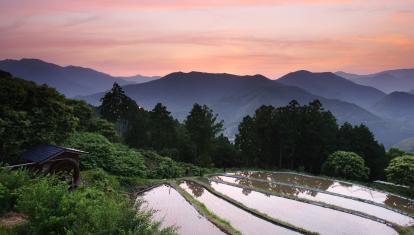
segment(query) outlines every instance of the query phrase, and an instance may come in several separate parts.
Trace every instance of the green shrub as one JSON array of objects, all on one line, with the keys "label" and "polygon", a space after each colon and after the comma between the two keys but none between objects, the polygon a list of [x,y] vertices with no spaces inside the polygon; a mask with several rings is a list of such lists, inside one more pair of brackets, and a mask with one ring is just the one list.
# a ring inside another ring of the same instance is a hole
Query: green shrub
[{"label": "green shrub", "polygon": [[205,169],[186,163],[181,163],[173,161],[171,158],[160,156],[156,152],[147,150],[136,150],[121,144],[114,144],[110,142],[102,134],[82,132],[74,134],[71,138],[66,141],[65,145],[69,147],[77,148],[88,152],[88,154],[81,156],[81,168],[84,170],[99,168],[101,168],[110,173],[120,176],[139,177],[162,178],[173,178],[187,176],[201,176],[205,171]]},{"label": "green shrub", "polygon": [[119,190],[120,186],[116,176],[109,175],[107,172],[100,168],[90,170],[82,172],[82,176],[83,184],[88,187],[94,187],[106,192],[114,192],[118,190]]},{"label": "green shrub", "polygon": [[114,147],[115,150],[109,161],[109,165],[103,167],[113,173],[117,175],[126,176],[133,176],[144,177],[146,169],[143,157],[138,151],[131,149],[124,145],[120,144],[115,144]]},{"label": "green shrub", "polygon": [[0,215],[1,215],[9,209],[11,205],[10,204],[10,198],[11,196],[9,191],[0,181]]},{"label": "green shrub", "polygon": [[202,176],[208,170],[205,168],[199,167],[189,163],[177,162],[168,157],[164,157],[159,155],[155,152],[146,150],[138,150],[145,160],[145,164],[148,170],[147,177],[152,178],[174,178],[188,176]]},{"label": "green shrub", "polygon": [[52,177],[44,177],[37,180],[34,184],[23,186],[19,191],[19,197],[17,203],[17,208],[28,216],[29,222],[29,233],[32,234],[158,234],[168,233],[170,230],[159,231],[159,223],[152,223],[150,219],[151,214],[137,210],[131,202],[127,200],[125,196],[118,194],[108,194],[94,187],[84,188],[80,188],[70,193],[67,189],[67,185],[59,181]]},{"label": "green shrub", "polygon": [[364,159],[355,153],[342,151],[337,151],[328,156],[327,160],[325,162],[322,166],[322,172],[327,175],[331,176],[344,178],[354,180],[364,180],[368,179],[369,169],[365,166]]},{"label": "green shrub", "polygon": [[388,181],[409,186],[412,187],[414,186],[414,156],[408,155],[403,155],[405,156],[397,157],[391,160],[389,166],[385,169],[387,178]]},{"label": "green shrub", "polygon": [[109,140],[112,142],[120,142],[120,137],[116,131],[115,125],[102,118],[92,118],[89,123],[87,131],[90,132],[98,133],[104,136]]},{"label": "green shrub", "polygon": [[169,158],[165,158],[164,160],[160,162],[158,167],[155,172],[154,177],[155,178],[176,178],[184,175],[183,171],[182,173],[182,168],[179,167],[173,160]]},{"label": "green shrub", "polygon": [[17,203],[17,207],[19,211],[28,215],[30,222],[30,229],[33,234],[46,234],[53,231],[56,233],[64,233],[65,228],[65,224],[68,220],[59,208],[62,197],[68,193],[68,186],[57,181],[56,179],[52,180],[46,178],[42,178],[33,184],[24,186],[20,188]]},{"label": "green shrub", "polygon": [[25,185],[30,184],[30,177],[27,171],[21,170],[16,170],[12,171],[10,170],[0,169],[0,215],[6,212],[13,210],[16,203],[17,197],[17,190],[21,187]]},{"label": "green shrub", "polygon": [[117,175],[130,176],[144,177],[146,169],[143,157],[140,153],[121,144],[114,144],[112,143],[102,135],[95,133],[81,132],[74,135],[66,141],[65,145],[71,147],[86,151],[89,153],[81,157],[81,168],[84,170],[98,168],[102,168],[109,172]]},{"label": "green shrub", "polygon": [[99,167],[105,168],[103,167],[110,161],[110,157],[115,154],[115,150],[112,143],[108,141],[105,137],[99,134],[94,133],[80,132],[81,133],[76,133],[64,143],[65,146],[74,148],[82,150],[88,152],[89,154],[81,156],[80,164],[82,169],[91,169]]}]

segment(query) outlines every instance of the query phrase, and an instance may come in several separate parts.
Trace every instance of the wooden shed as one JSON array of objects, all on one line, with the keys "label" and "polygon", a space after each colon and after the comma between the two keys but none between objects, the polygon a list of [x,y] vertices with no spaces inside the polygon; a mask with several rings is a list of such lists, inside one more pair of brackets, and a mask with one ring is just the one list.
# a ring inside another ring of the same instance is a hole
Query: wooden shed
[{"label": "wooden shed", "polygon": [[71,174],[72,176],[70,187],[72,189],[76,188],[80,183],[80,178],[79,159],[81,154],[87,154],[87,152],[71,148],[64,147],[46,144],[42,144],[30,149],[23,153],[22,159],[26,161],[29,168],[36,171],[47,174],[48,173],[67,172]]}]

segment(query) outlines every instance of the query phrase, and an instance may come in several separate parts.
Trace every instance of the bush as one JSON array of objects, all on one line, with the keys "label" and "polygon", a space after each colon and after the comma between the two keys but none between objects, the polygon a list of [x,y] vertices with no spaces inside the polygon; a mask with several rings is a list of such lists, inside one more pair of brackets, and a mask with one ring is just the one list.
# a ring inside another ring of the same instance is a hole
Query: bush
[{"label": "bush", "polygon": [[406,155],[392,159],[388,167],[385,169],[386,173],[387,180],[394,183],[406,185],[412,187],[414,186],[414,156],[409,155]]},{"label": "bush", "polygon": [[368,179],[369,169],[365,166],[364,159],[358,155],[352,152],[338,151],[328,156],[327,160],[325,162],[322,166],[322,172],[327,175],[336,177],[340,177],[353,180],[364,180]]},{"label": "bush", "polygon": [[145,160],[145,164],[148,170],[147,177],[152,178],[174,178],[188,176],[201,176],[208,171],[206,168],[199,167],[189,163],[177,162],[168,157],[163,157],[152,151],[139,150],[139,152],[143,156]]},{"label": "bush", "polygon": [[70,194],[67,190],[67,185],[51,177],[48,178],[44,177],[39,179],[33,184],[22,187],[19,191],[19,197],[17,203],[17,208],[28,216],[29,222],[29,233],[32,234],[132,234],[151,234],[168,233],[170,230],[159,231],[159,224],[151,222],[149,213],[140,211],[122,195],[116,194],[108,194],[94,187],[84,188],[80,188]]},{"label": "bush", "polygon": [[87,128],[87,131],[90,132],[98,133],[104,136],[109,140],[112,142],[120,142],[120,137],[116,131],[115,125],[114,124],[109,122],[104,119],[100,118],[92,118]]},{"label": "bush", "polygon": [[11,170],[0,169],[0,215],[6,212],[13,210],[17,199],[17,190],[21,187],[25,185],[30,184],[30,177],[27,171],[19,170],[9,171]]},{"label": "bush", "polygon": [[116,176],[109,175],[107,172],[100,168],[96,168],[96,169],[85,171],[82,172],[82,180],[84,185],[90,187],[94,187],[106,192],[114,192],[120,189],[120,185],[118,181]]},{"label": "bush", "polygon": [[81,168],[85,170],[97,168],[102,168],[109,172],[119,175],[144,177],[146,169],[144,162],[143,156],[136,151],[121,144],[114,144],[112,143],[102,135],[95,133],[81,132],[75,134],[66,141],[65,145],[71,147],[86,151],[90,153],[81,157]]},{"label": "bush", "polygon": [[184,172],[182,172],[182,168],[179,167],[173,160],[169,158],[165,158],[164,160],[159,163],[159,167],[156,170],[154,176],[156,178],[174,178],[179,177],[184,175]]},{"label": "bush", "polygon": [[10,205],[10,193],[8,189],[0,182],[0,215],[1,215],[9,209]]},{"label": "bush", "polygon": [[99,134],[94,133],[80,132],[81,133],[76,133],[64,143],[65,146],[74,148],[82,150],[88,152],[89,154],[81,156],[80,160],[80,164],[82,169],[91,169],[99,167],[103,167],[110,161],[110,157],[115,154],[115,150],[112,143],[108,141],[105,137]]},{"label": "bush", "polygon": [[144,177],[146,174],[146,169],[143,157],[140,153],[135,150],[131,149],[124,145],[120,144],[114,144],[115,153],[110,157],[110,161],[108,166],[104,166],[107,170],[117,175],[126,176],[133,176]]}]

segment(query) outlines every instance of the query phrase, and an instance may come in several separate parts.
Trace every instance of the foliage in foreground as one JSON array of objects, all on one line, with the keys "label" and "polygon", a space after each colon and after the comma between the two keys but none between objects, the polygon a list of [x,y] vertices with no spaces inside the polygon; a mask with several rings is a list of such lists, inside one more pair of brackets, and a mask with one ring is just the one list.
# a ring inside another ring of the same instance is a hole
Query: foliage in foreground
[{"label": "foliage in foreground", "polygon": [[[160,230],[160,224],[151,222],[151,213],[139,211],[137,211],[139,205],[135,205],[124,196],[116,191],[107,191],[93,185],[87,187],[82,187],[72,192],[68,192],[68,186],[54,177],[48,176],[29,179],[27,171],[19,171],[11,172],[4,170],[0,170],[0,176],[3,187],[2,196],[0,200],[1,205],[8,204],[7,208],[4,212],[13,210],[27,215],[28,222],[26,230],[31,234],[145,234],[168,234],[172,232],[170,229]],[[13,197],[15,200],[8,200]]]},{"label": "foliage in foreground", "polygon": [[404,156],[397,157],[391,160],[389,166],[385,169],[388,181],[393,182],[399,184],[406,185],[412,187],[414,186],[414,156],[410,155],[402,155]]}]

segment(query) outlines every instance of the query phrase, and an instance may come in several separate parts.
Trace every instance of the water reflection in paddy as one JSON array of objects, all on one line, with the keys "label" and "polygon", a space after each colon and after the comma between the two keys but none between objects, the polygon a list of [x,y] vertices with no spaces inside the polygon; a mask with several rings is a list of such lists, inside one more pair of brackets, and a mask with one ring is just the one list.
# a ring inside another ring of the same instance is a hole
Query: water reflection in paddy
[{"label": "water reflection in paddy", "polygon": [[180,184],[180,187],[184,189],[199,201],[206,205],[208,209],[220,217],[230,222],[233,226],[244,234],[259,234],[263,235],[268,234],[299,234],[295,232],[273,224],[257,217],[241,209],[218,197],[212,194],[206,190],[198,184],[189,181],[185,181],[184,183]]},{"label": "water reflection in paddy", "polygon": [[383,204],[414,215],[414,203],[408,199],[370,189],[362,186],[321,178],[302,175],[293,173],[281,172],[260,172],[247,171],[243,172],[237,172],[235,175],[265,180],[286,183],[322,190],[339,194],[372,201],[378,203]]},{"label": "water reflection in paddy", "polygon": [[200,234],[204,234],[208,235],[213,234],[225,234],[209,221],[198,213],[195,208],[184,199],[177,191],[170,187],[165,185],[163,185],[144,193],[144,194],[137,198],[137,200],[142,199],[145,201],[142,206],[142,209],[147,210],[153,209],[157,212],[153,215],[153,219],[157,221],[162,221],[162,228],[173,226],[179,226],[178,230],[179,234],[187,235]]},{"label": "water reflection in paddy", "polygon": [[395,230],[384,224],[354,215],[310,204],[288,199],[265,194],[249,190],[227,185],[222,183],[211,182],[211,186],[217,191],[222,193],[240,202],[249,207],[257,210],[275,218],[283,220],[290,223],[321,234],[373,234],[377,235],[382,234],[398,234]]},{"label": "water reflection in paddy", "polygon": [[406,216],[388,209],[362,202],[354,200],[336,196],[324,193],[320,193],[316,191],[293,187],[284,185],[279,185],[266,180],[266,182],[262,181],[252,180],[248,178],[241,178],[237,179],[232,177],[220,176],[216,176],[215,179],[221,180],[227,182],[236,184],[247,187],[262,189],[281,194],[325,203],[357,211],[363,212],[367,214],[375,216],[382,219],[390,221],[403,226],[412,225],[414,224],[414,220],[408,216]]}]

